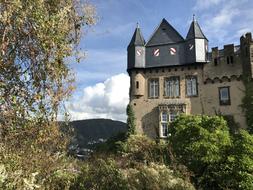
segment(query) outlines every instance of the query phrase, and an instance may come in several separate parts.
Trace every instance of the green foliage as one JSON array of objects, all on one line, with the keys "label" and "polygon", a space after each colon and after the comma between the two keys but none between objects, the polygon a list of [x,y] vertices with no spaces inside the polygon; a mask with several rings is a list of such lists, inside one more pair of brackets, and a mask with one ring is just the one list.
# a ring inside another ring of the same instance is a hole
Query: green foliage
[{"label": "green foliage", "polygon": [[[77,47],[80,40],[82,26],[90,26],[94,24],[96,19],[95,11],[93,6],[89,4],[83,4],[77,0],[56,0],[52,1],[36,0],[14,0],[10,1],[0,0],[0,111],[0,189],[54,189],[54,187],[64,189],[75,176],[75,172],[69,172],[69,175],[59,175],[59,171],[74,171],[76,168],[76,162],[66,156],[66,148],[69,142],[69,136],[61,132],[56,122],[55,122],[61,102],[68,97],[73,89],[73,75],[66,60],[70,56],[75,56],[78,52]],[[63,179],[67,181],[63,184]]]},{"label": "green foliage", "polygon": [[39,118],[45,120],[51,120],[56,118],[58,112],[58,108],[62,100],[69,96],[73,88],[73,75],[66,60],[67,57],[72,56],[78,53],[77,46],[80,40],[81,32],[81,26],[89,26],[95,24],[95,14],[94,7],[89,4],[82,4],[77,0],[56,0],[52,1],[36,0],[14,0],[10,1],[0,0],[0,71],[0,122],[5,125],[17,126],[24,126],[24,120],[35,118]]},{"label": "green foliage", "polygon": [[85,189],[104,190],[110,190],[108,189],[121,190],[128,189],[127,186],[127,182],[123,175],[121,171],[117,166],[114,160],[109,159],[107,160],[98,159],[92,162],[93,163],[86,164],[82,167],[81,172],[76,180],[76,182],[69,188],[74,190],[77,189]]},{"label": "green foliage", "polygon": [[82,167],[80,174],[73,185],[69,189],[83,189],[106,190],[110,189],[119,190],[129,189],[134,190],[189,190],[193,190],[194,188],[190,183],[179,177],[170,169],[164,165],[154,164],[156,163],[150,163],[150,165],[141,164],[134,168],[129,167],[123,168],[116,163],[115,160],[109,159],[103,160],[98,158],[97,160],[90,162]]},{"label": "green foliage", "polygon": [[188,116],[182,115],[170,126],[171,138],[171,145],[174,152],[178,161],[185,165],[193,172],[195,181],[197,186],[201,186],[205,189],[220,189],[219,182],[221,176],[217,167],[226,160],[227,153],[232,145],[232,142],[226,122],[222,117],[214,116],[216,117],[200,116]]},{"label": "green foliage", "polygon": [[136,128],[135,119],[135,115],[133,110],[132,105],[128,104],[126,112],[127,112],[127,116],[128,116],[127,120],[128,134],[128,135],[132,135],[136,133]]},{"label": "green foliage", "polygon": [[247,124],[247,129],[252,135],[253,131],[253,82],[248,80],[244,79],[245,91],[245,95],[242,100],[242,107],[245,113],[246,120]]},{"label": "green foliage", "polygon": [[243,129],[234,134],[230,135],[226,122],[221,117],[195,116],[180,116],[171,126],[171,145],[178,161],[187,166],[193,173],[193,180],[198,188],[209,189],[236,189],[240,190],[253,188],[253,136]]},{"label": "green foliage", "polygon": [[120,150],[124,157],[127,157],[127,160],[132,161],[145,163],[156,162],[168,164],[170,161],[170,159],[167,148],[166,143],[157,143],[153,140],[143,135],[132,135],[124,142],[120,143]]},{"label": "green foliage", "polygon": [[186,165],[193,171],[198,174],[202,172],[206,166],[210,164],[214,164],[222,160],[223,156],[226,151],[231,145],[231,141],[228,128],[225,121],[222,117],[194,116],[185,116],[181,115],[172,125],[170,129],[171,129],[171,142],[173,150],[178,158],[182,163]]},{"label": "green foliage", "polygon": [[151,165],[142,165],[138,167],[134,168],[126,169],[125,172],[127,176],[127,180],[130,187],[129,189],[136,190],[144,189],[147,190],[193,190],[195,189],[193,185],[186,181],[181,178],[177,177],[173,171],[166,166],[164,165],[160,165],[153,163],[149,164]]},{"label": "green foliage", "polygon": [[232,187],[236,189],[247,190],[253,189],[253,136],[246,131],[241,129],[240,133],[236,134],[234,138],[233,148],[232,149],[232,153],[229,157],[230,164],[232,168],[231,176],[233,176]]},{"label": "green foliage", "polygon": [[121,147],[123,142],[125,142],[127,140],[128,136],[126,133],[118,133],[117,135],[113,136],[110,138],[106,140],[107,141],[96,146],[95,151],[99,153],[103,153],[114,154],[118,153],[122,149]]}]

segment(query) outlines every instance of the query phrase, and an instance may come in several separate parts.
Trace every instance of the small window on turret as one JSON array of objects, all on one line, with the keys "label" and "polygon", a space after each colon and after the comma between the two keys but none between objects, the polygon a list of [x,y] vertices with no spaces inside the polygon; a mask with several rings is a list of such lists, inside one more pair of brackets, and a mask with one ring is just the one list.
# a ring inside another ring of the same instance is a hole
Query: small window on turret
[{"label": "small window on turret", "polygon": [[214,58],[214,65],[217,66],[218,62],[217,58]]},{"label": "small window on turret", "polygon": [[230,60],[228,55],[227,58],[227,64],[230,64]]},{"label": "small window on turret", "polygon": [[136,89],[139,89],[139,83],[140,82],[136,81]]}]

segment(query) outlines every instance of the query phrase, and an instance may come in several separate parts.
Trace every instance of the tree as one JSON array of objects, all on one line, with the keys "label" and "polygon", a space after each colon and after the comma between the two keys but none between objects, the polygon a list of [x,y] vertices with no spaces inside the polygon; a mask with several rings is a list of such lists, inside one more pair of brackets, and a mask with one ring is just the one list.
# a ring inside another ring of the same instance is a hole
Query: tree
[{"label": "tree", "polygon": [[132,106],[129,104],[128,104],[126,112],[127,112],[127,116],[128,116],[127,120],[128,134],[128,135],[135,134],[136,132],[135,116]]},{"label": "tree", "polygon": [[29,118],[36,118],[40,120],[55,120],[61,101],[68,96],[73,89],[72,83],[74,79],[68,64],[67,65],[66,58],[78,54],[78,44],[80,39],[82,26],[89,26],[94,24],[96,20],[95,10],[93,6],[89,4],[82,4],[77,0],[14,0],[10,1],[4,0],[0,0],[0,111],[0,124],[11,126],[22,126],[25,120],[29,120]]},{"label": "tree", "polygon": [[[90,4],[83,4],[78,0],[0,0],[0,167],[4,172],[4,179],[0,179],[0,188],[5,189],[33,189],[39,187],[43,189],[53,189],[58,187],[56,183],[63,182],[62,185],[68,182],[60,176],[67,177],[64,173],[69,173],[71,180],[75,175],[75,162],[70,162],[71,158],[66,156],[66,149],[69,139],[67,134],[62,133],[56,121],[58,111],[61,101],[68,97],[73,89],[73,75],[67,61],[68,57],[74,57],[78,60],[78,46],[82,31],[82,26],[88,27],[94,24],[96,20],[95,8]],[[63,175],[56,176],[62,173]]]},{"label": "tree", "polygon": [[227,166],[222,163],[225,163],[232,146],[232,142],[227,125],[226,121],[222,117],[216,116],[212,117],[206,116],[188,116],[182,115],[176,119],[169,128],[171,134],[170,141],[173,151],[175,154],[178,161],[183,164],[187,166],[194,174],[194,179],[196,182],[196,184],[201,186],[205,189],[221,189],[220,184],[223,184],[224,180],[223,179],[226,174],[221,172],[225,172],[225,169],[220,171],[220,168]]}]

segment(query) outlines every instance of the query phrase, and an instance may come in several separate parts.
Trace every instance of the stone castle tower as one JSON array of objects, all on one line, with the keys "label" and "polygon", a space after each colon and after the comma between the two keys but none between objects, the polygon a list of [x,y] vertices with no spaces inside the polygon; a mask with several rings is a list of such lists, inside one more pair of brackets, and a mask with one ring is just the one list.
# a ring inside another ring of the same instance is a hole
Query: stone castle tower
[{"label": "stone castle tower", "polygon": [[168,123],[174,120],[178,114],[182,113],[189,114],[202,114],[211,115],[220,114],[231,118],[242,127],[246,127],[245,116],[241,106],[244,95],[245,87],[242,78],[247,76],[249,80],[253,80],[253,43],[251,34],[250,32],[240,38],[240,45],[234,47],[234,44],[224,45],[224,49],[212,48],[211,52],[208,52],[208,40],[202,31],[197,21],[194,18],[185,39],[164,19],[163,19],[149,40],[146,43],[138,25],[127,49],[128,53],[128,63],[127,70],[131,79],[130,92],[130,103],[135,111],[137,130],[138,133],[143,133],[153,138],[166,138]]}]

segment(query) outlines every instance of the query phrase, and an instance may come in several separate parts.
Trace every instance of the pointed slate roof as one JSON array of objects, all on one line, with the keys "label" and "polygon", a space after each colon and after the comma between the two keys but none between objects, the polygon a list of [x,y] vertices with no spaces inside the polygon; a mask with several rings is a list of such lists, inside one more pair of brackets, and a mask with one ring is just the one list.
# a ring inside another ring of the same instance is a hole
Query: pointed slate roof
[{"label": "pointed slate roof", "polygon": [[194,18],[190,26],[189,30],[187,34],[186,40],[197,38],[201,39],[205,39],[208,40],[203,33],[198,23]]},{"label": "pointed slate roof", "polygon": [[184,38],[168,23],[166,19],[163,19],[151,37],[146,44],[146,46],[160,45],[163,44],[175,43],[179,42],[184,41]]},{"label": "pointed slate roof", "polygon": [[142,34],[138,24],[137,25],[137,26],[130,42],[128,46],[128,47],[133,46],[143,46],[145,45],[145,41]]}]

